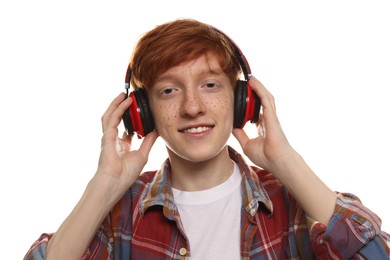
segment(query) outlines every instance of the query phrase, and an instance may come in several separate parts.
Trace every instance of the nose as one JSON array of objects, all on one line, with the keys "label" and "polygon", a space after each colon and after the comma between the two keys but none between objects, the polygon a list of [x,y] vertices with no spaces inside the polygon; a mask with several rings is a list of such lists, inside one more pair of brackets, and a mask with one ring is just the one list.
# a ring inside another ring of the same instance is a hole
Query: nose
[{"label": "nose", "polygon": [[198,91],[190,90],[185,92],[185,94],[181,107],[181,112],[182,116],[187,117],[195,117],[201,115],[202,115],[206,112],[206,108],[205,103],[202,96]]}]

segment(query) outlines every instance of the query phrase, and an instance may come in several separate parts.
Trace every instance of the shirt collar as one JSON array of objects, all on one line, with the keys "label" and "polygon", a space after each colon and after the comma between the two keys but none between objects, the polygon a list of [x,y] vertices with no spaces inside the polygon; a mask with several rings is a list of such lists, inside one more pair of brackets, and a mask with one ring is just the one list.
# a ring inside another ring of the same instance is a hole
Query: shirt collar
[{"label": "shirt collar", "polygon": [[273,205],[271,200],[267,192],[260,181],[257,175],[255,170],[259,170],[259,168],[249,166],[244,159],[239,153],[229,146],[229,154],[232,160],[236,162],[240,170],[242,178],[242,182],[241,187],[242,192],[243,204],[247,212],[253,217],[259,209],[259,206],[262,205],[261,209],[266,209],[271,215],[273,212]]},{"label": "shirt collar", "polygon": [[[174,220],[177,213],[177,209],[174,201],[170,177],[171,168],[169,159],[167,159],[151,181],[146,187],[140,199],[139,209],[142,216],[147,210],[147,209],[153,206],[162,206],[163,213],[169,220]],[[253,217],[259,209],[259,205],[263,205],[262,209],[266,209],[271,215],[273,211],[273,205],[266,191],[259,180],[254,169],[247,164],[242,156],[232,148],[229,145],[229,154],[232,160],[237,163],[241,173],[242,179],[241,189],[242,191],[243,204],[247,213]]]}]

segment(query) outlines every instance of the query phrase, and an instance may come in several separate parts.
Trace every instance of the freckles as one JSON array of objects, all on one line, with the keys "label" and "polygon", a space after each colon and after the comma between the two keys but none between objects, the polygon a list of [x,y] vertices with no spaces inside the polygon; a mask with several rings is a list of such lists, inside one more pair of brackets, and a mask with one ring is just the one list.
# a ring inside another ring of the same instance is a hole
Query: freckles
[{"label": "freckles", "polygon": [[219,99],[215,99],[212,103],[212,105],[213,109],[224,110],[228,108],[229,108],[230,104],[229,100],[225,98],[217,98]]},{"label": "freckles", "polygon": [[162,105],[160,106],[158,111],[159,117],[163,123],[169,126],[172,124],[171,121],[172,120],[177,118],[177,112],[176,114],[177,109],[177,105],[173,104],[174,105]]}]

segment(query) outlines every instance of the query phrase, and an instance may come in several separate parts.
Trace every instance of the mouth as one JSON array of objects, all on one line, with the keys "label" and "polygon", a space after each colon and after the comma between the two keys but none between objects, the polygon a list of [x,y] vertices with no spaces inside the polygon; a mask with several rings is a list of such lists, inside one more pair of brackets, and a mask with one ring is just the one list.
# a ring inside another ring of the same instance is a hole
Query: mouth
[{"label": "mouth", "polygon": [[215,126],[199,126],[197,127],[193,127],[182,129],[181,129],[178,131],[182,133],[186,133],[195,134],[205,132],[213,128]]}]

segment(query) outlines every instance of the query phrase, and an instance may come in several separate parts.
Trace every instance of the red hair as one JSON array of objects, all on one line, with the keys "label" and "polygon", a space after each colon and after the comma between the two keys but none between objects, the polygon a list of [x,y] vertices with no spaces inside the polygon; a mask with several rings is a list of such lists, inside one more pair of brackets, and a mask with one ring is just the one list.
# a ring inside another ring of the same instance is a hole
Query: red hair
[{"label": "red hair", "polygon": [[147,88],[151,87],[157,77],[169,69],[180,64],[194,60],[203,55],[212,54],[216,55],[221,68],[228,76],[232,83],[237,80],[241,71],[239,62],[235,55],[233,47],[230,40],[224,35],[211,26],[191,19],[180,19],[158,26],[141,37],[133,52],[129,65],[132,70],[131,82],[132,86]]}]

